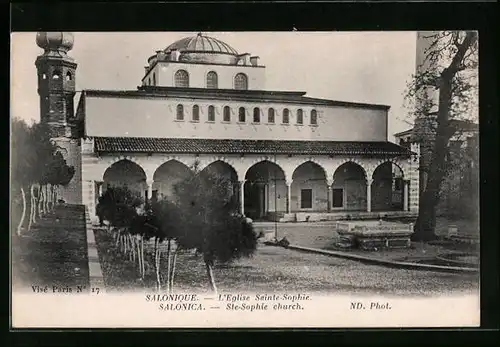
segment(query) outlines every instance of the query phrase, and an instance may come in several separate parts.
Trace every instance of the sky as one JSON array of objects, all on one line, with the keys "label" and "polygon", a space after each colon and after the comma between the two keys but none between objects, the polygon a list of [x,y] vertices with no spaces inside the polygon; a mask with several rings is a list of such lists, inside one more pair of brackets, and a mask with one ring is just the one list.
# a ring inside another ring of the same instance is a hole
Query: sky
[{"label": "sky", "polygon": [[[225,42],[241,53],[249,53],[260,57],[259,64],[266,65],[266,90],[305,91],[307,96],[345,101],[373,103],[389,105],[389,140],[394,141],[392,134],[409,128],[407,114],[404,104],[404,94],[407,83],[415,71],[416,32],[298,32],[204,32],[203,34],[214,37]],[[198,34],[193,32],[74,32],[74,48],[68,53],[78,64],[76,72],[76,89],[135,90],[141,83],[147,58],[179,39]],[[11,33],[11,116],[21,118],[29,122],[39,120],[39,101],[37,91],[37,72],[34,64],[37,56],[44,52],[35,43],[36,32]]]}]

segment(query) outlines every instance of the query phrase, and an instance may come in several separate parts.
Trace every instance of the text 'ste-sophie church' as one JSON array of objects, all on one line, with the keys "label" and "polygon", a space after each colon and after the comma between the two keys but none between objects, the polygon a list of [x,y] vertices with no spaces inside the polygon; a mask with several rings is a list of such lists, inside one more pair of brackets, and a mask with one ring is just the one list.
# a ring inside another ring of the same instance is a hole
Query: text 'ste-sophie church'
[{"label": "text 'ste-sophie church'", "polygon": [[125,185],[147,199],[172,195],[174,185],[187,174],[197,160],[201,170],[213,170],[230,178],[242,213],[255,220],[302,221],[386,215],[414,215],[418,212],[419,184],[418,162],[419,148],[416,144],[408,149],[388,141],[388,106],[331,100],[307,97],[303,91],[273,91],[265,89],[265,67],[259,61],[259,57],[237,51],[218,39],[201,34],[181,39],[158,51],[148,59],[141,85],[137,90],[83,90],[74,113],[75,83],[77,64],[68,54],[74,43],[73,33],[64,32],[38,32],[36,42],[45,51],[36,60],[42,122],[49,124],[56,142],[66,150],[64,154],[68,163],[77,169],[74,177],[62,194],[67,203],[87,204],[91,218],[95,218],[95,207],[99,196],[110,186]]}]

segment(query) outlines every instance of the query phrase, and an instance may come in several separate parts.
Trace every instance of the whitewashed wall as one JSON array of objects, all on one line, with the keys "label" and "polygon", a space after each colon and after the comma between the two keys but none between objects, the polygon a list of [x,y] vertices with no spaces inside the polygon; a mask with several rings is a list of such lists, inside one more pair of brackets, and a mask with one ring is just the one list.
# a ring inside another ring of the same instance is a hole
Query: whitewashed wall
[{"label": "whitewashed wall", "polygon": [[[87,136],[129,137],[184,138],[240,139],[299,140],[368,141],[387,141],[387,111],[367,108],[333,106],[329,107],[319,107],[311,105],[288,104],[269,102],[245,102],[229,101],[155,98],[99,97],[86,97],[85,129]],[[184,121],[176,121],[176,111],[178,103],[184,105]],[[246,122],[242,124],[238,122],[238,107],[246,107]],[[231,123],[223,122],[223,109],[226,105],[231,108]],[[261,112],[260,124],[253,124],[253,107],[259,107]],[[194,105],[200,106],[200,120],[196,122],[192,120],[192,109]],[[310,125],[310,112],[314,109],[318,112],[318,126]],[[282,116],[284,107],[290,110],[290,124],[282,124]],[[215,122],[208,122],[208,105],[215,106]],[[267,124],[269,108],[275,108],[275,124]],[[303,110],[304,117],[303,125],[297,125],[296,113],[299,108]]]}]

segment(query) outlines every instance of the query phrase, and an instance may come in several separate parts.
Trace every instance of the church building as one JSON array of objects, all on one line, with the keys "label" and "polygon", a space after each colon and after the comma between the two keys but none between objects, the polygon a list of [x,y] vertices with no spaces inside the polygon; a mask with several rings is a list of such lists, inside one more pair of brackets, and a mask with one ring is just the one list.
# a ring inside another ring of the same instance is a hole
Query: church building
[{"label": "church building", "polygon": [[189,173],[196,161],[200,170],[209,170],[230,178],[242,213],[254,220],[307,221],[347,218],[414,215],[418,212],[419,184],[418,166],[419,146],[415,143],[410,149],[388,141],[388,106],[384,105],[322,99],[306,96],[306,91],[281,91],[265,89],[266,69],[258,56],[238,52],[226,43],[201,33],[172,43],[152,54],[144,68],[144,76],[136,90],[83,90],[78,101],[74,101],[77,63],[67,54],[73,46],[74,34],[66,32],[38,32],[36,42],[44,51],[36,60],[42,122],[50,125],[56,142],[64,149],[67,162],[76,168],[75,176],[64,190],[65,202],[88,205],[90,215],[94,219],[97,199],[109,186],[125,185],[147,199],[172,198],[174,185]]}]

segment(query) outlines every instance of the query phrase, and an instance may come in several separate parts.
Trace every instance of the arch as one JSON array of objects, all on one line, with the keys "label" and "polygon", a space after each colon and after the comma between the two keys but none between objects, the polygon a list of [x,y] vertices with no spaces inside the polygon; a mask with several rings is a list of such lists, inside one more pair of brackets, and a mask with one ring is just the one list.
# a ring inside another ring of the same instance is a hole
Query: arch
[{"label": "arch", "polygon": [[192,110],[192,121],[197,122],[200,120],[200,113],[199,106],[197,105],[193,105]]},{"label": "arch", "polygon": [[368,179],[370,177],[368,173],[367,169],[365,169],[362,162],[356,158],[347,158],[339,161],[338,164],[337,168],[334,170],[332,178],[334,175],[335,177],[335,172],[337,172],[340,168],[340,167],[344,165],[344,164],[351,163],[355,164],[360,167],[363,172],[365,179]]},{"label": "arch", "polygon": [[367,178],[367,173],[363,166],[355,160],[347,159],[337,167],[333,174],[332,195],[332,208],[353,211],[366,211],[368,205]]},{"label": "arch", "polygon": [[185,88],[189,87],[189,75],[187,71],[182,69],[176,71],[174,77],[174,83],[175,87],[178,87]]},{"label": "arch", "polygon": [[108,187],[119,186],[125,186],[142,197],[144,197],[144,193],[147,189],[147,176],[145,171],[141,165],[135,161],[128,158],[115,158],[112,162],[106,169],[103,174],[102,180],[103,182],[103,193]]},{"label": "arch", "polygon": [[245,123],[246,121],[246,111],[244,107],[239,107],[238,112],[238,121],[242,123]]},{"label": "arch", "polygon": [[327,170],[323,167],[323,165],[313,158],[309,158],[308,160],[302,162],[295,167],[292,173],[292,180],[297,170],[303,166],[308,165],[308,163],[312,164],[314,168],[318,168],[321,169],[323,174],[326,180],[328,178],[328,174]]},{"label": "arch", "polygon": [[248,88],[248,79],[246,74],[242,73],[237,73],[234,78],[234,88],[238,90],[247,90]]},{"label": "arch", "polygon": [[209,71],[207,74],[206,78],[206,82],[207,88],[212,89],[217,89],[218,87],[218,76],[216,72],[214,71]]},{"label": "arch", "polygon": [[404,171],[403,166],[397,159],[389,158],[387,159],[382,159],[378,161],[377,162],[374,166],[374,168],[371,174],[371,178],[373,179],[373,174],[374,176],[375,172],[380,166],[385,164],[389,162],[397,167],[401,172],[403,178],[406,176]]},{"label": "arch", "polygon": [[283,124],[289,124],[290,118],[289,120],[290,116],[290,112],[288,108],[284,108],[283,110],[282,121]]},{"label": "arch", "polygon": [[153,86],[156,86],[156,74],[154,73],[153,72],[152,79],[153,77],[152,82]]},{"label": "arch", "polygon": [[209,105],[208,108],[208,116],[207,121],[212,122],[216,121],[215,120],[215,107],[213,105]]},{"label": "arch", "polygon": [[275,123],[275,112],[274,108],[269,108],[268,111],[268,123],[273,124]]},{"label": "arch", "polygon": [[230,122],[231,120],[231,110],[229,106],[224,106],[223,111],[223,121],[226,122]]},{"label": "arch", "polygon": [[176,108],[176,120],[184,120],[184,108],[182,104],[178,104]]},{"label": "arch", "polygon": [[371,189],[372,202],[371,203],[373,212],[374,211],[404,210],[404,173],[401,167],[393,160],[382,160],[373,171],[371,178],[372,178]]},{"label": "arch", "polygon": [[153,174],[152,191],[153,189],[153,198],[159,197],[163,197],[174,200],[175,198],[175,186],[187,176],[193,173],[189,166],[177,159],[169,159],[157,167]]},{"label": "arch", "polygon": [[303,111],[302,109],[298,109],[297,112],[297,124],[302,125],[303,123]]},{"label": "arch", "polygon": [[307,160],[296,167],[292,174],[291,193],[291,198],[292,202],[291,207],[291,211],[326,211],[328,208],[328,186],[326,169],[318,163],[312,160]]},{"label": "arch", "polygon": [[313,108],[310,112],[310,124],[313,125],[317,125],[318,123],[317,115],[317,111],[314,109]]},{"label": "arch", "polygon": [[61,77],[61,72],[58,70],[54,70],[52,74],[52,79],[57,80],[59,80]]},{"label": "arch", "polygon": [[71,81],[73,78],[72,74],[69,70],[66,74],[66,81]]},{"label": "arch", "polygon": [[254,107],[253,112],[253,123],[260,123],[260,108],[258,107]]},{"label": "arch", "polygon": [[233,165],[226,160],[222,158],[213,161],[204,166],[200,171],[200,173],[209,172],[218,174],[230,179],[231,182],[236,183],[239,179],[237,171]]},{"label": "arch", "polygon": [[270,217],[273,218],[286,212],[288,201],[288,192],[286,172],[282,167],[275,162],[266,159],[257,161],[247,169],[245,173],[244,195],[244,210],[246,215],[253,219],[261,219]]}]

